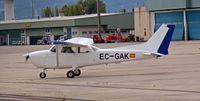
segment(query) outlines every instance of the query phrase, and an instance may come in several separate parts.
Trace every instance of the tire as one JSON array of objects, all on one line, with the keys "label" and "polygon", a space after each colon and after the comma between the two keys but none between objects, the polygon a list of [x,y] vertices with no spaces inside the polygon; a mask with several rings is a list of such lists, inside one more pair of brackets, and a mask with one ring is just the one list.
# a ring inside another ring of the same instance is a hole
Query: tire
[{"label": "tire", "polygon": [[75,77],[76,76],[80,76],[81,72],[81,70],[79,69],[75,69],[74,72]]},{"label": "tire", "polygon": [[45,72],[41,72],[40,75],[41,80],[42,79],[46,78],[46,73]]},{"label": "tire", "polygon": [[74,78],[75,74],[74,75],[74,71],[70,71],[72,70],[68,71],[66,75],[67,75],[68,78]]}]

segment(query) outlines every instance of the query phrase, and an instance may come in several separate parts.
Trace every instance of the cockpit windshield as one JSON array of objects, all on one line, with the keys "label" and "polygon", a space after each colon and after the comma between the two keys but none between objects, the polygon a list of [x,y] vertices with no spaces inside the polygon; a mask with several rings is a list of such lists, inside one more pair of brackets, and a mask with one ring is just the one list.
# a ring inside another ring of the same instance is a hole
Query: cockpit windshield
[{"label": "cockpit windshield", "polygon": [[51,52],[56,52],[56,47],[54,46],[53,45],[50,49]]}]

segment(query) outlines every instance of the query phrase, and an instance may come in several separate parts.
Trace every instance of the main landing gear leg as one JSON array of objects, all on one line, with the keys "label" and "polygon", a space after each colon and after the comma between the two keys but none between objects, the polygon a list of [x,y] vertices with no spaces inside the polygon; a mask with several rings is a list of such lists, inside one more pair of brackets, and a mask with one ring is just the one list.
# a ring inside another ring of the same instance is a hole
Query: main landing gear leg
[{"label": "main landing gear leg", "polygon": [[46,78],[46,72],[45,74],[46,69],[43,69],[43,72],[40,73],[40,78],[42,79]]},{"label": "main landing gear leg", "polygon": [[74,72],[75,76],[80,76],[81,72],[81,70],[79,69],[75,69]]},{"label": "main landing gear leg", "polygon": [[81,72],[81,70],[77,68],[76,69],[68,71],[66,75],[67,75],[68,78],[74,78],[76,76],[80,76]]}]

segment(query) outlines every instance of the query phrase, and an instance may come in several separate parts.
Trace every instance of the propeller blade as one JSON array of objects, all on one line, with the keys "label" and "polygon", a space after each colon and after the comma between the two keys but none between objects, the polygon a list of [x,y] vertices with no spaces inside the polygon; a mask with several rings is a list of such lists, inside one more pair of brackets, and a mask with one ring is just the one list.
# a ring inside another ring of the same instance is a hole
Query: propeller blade
[{"label": "propeller blade", "polygon": [[25,62],[26,64],[29,58],[29,55],[27,55],[25,59]]}]

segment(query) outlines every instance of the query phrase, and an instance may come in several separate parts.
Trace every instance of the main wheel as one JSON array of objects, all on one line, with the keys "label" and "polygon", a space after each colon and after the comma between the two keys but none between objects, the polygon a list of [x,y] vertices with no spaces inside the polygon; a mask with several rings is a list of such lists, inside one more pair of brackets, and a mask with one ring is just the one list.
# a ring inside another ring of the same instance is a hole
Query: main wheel
[{"label": "main wheel", "polygon": [[74,78],[75,74],[74,75],[74,71],[70,70],[71,71],[68,71],[66,75],[67,75],[68,78]]},{"label": "main wheel", "polygon": [[46,73],[45,72],[41,72],[40,74],[40,78],[44,79],[45,77],[46,79]]},{"label": "main wheel", "polygon": [[74,72],[75,77],[76,76],[80,76],[81,72],[81,70],[79,69],[75,69]]}]

